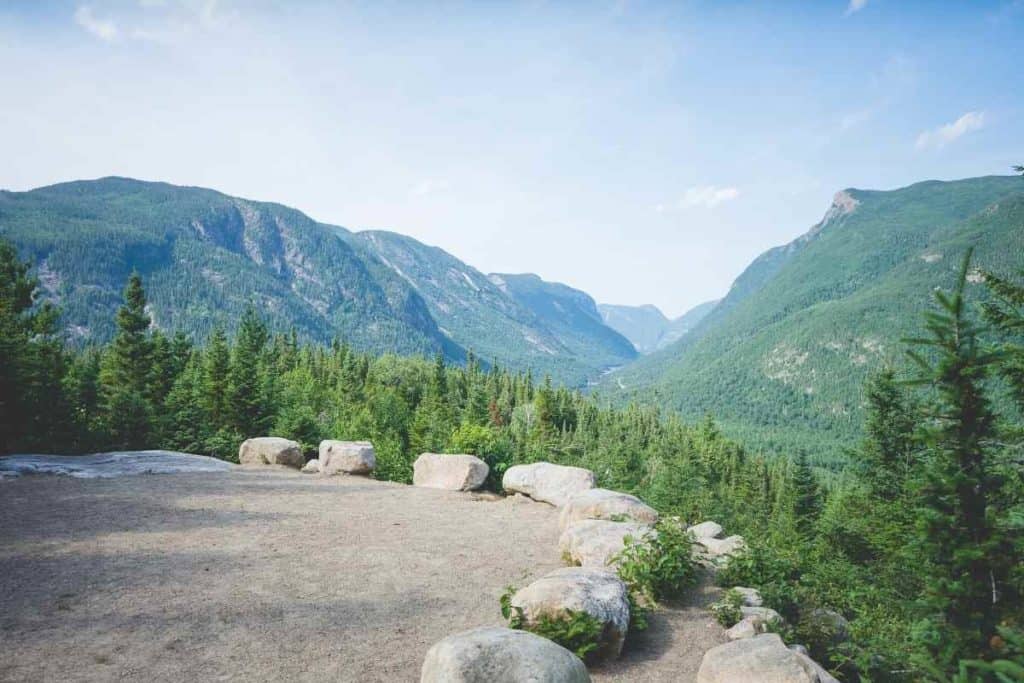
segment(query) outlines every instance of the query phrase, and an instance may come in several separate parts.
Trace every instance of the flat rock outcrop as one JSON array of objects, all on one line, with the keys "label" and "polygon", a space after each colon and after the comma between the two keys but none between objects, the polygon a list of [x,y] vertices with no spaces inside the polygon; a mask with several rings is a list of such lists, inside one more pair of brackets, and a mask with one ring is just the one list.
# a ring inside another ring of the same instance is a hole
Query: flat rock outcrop
[{"label": "flat rock outcrop", "polygon": [[589,683],[590,678],[582,661],[566,649],[547,639],[525,631],[498,627],[484,627],[456,634],[439,641],[428,651],[421,670],[420,683]]},{"label": "flat rock outcrop", "polygon": [[823,683],[818,673],[804,656],[789,650],[777,634],[764,634],[753,637],[741,639],[713,648],[705,653],[697,677],[697,683]]},{"label": "flat rock outcrop", "polygon": [[239,448],[239,463],[245,465],[282,465],[297,468],[303,467],[306,461],[299,443],[294,441],[278,437],[258,437],[245,440]]},{"label": "flat rock outcrop", "polygon": [[584,612],[601,622],[604,627],[598,642],[598,648],[592,655],[595,661],[604,661],[618,658],[629,627],[630,611],[627,586],[613,571],[597,568],[572,567],[555,570],[515,593],[511,599],[511,606],[519,610],[526,625],[535,624],[543,615],[555,619],[567,616],[568,612]]},{"label": "flat rock outcrop", "polygon": [[659,513],[638,498],[629,494],[603,489],[595,488],[571,496],[562,508],[559,519],[560,530],[564,530],[573,523],[587,519],[601,519],[613,521],[631,521],[649,525],[657,522]]},{"label": "flat rock outcrop", "polygon": [[506,471],[501,484],[506,492],[524,494],[535,500],[546,502],[559,507],[565,504],[573,494],[592,489],[596,486],[596,478],[592,471],[582,468],[557,465],[545,462],[513,466]]},{"label": "flat rock outcrop", "polygon": [[627,536],[639,540],[650,534],[655,533],[649,525],[636,522],[619,522],[597,519],[588,519],[571,523],[560,536],[559,547],[564,558],[583,567],[604,567],[611,564],[614,557],[624,549]]},{"label": "flat rock outcrop", "polygon": [[350,474],[370,474],[376,467],[375,451],[372,443],[365,441],[352,441],[322,440],[319,446],[319,452],[320,472],[325,475],[332,475],[341,473]]},{"label": "flat rock outcrop", "polygon": [[484,461],[472,455],[462,454],[442,454],[424,453],[418,457],[413,466],[413,482],[415,486],[456,491],[468,491],[480,488],[488,476],[489,468]]}]

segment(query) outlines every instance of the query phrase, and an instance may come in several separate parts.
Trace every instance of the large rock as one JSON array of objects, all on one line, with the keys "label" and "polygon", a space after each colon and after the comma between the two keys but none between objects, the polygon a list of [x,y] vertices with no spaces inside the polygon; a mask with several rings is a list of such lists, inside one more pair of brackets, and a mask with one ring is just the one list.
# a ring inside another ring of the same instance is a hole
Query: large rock
[{"label": "large rock", "polygon": [[584,567],[604,567],[611,564],[614,557],[624,549],[626,536],[639,540],[655,532],[648,525],[635,522],[620,522],[589,519],[572,523],[560,536],[559,545],[563,558]]},{"label": "large rock", "polygon": [[374,447],[369,441],[350,441],[322,440],[319,447],[320,472],[325,475],[332,475],[340,473],[353,474],[370,474],[375,468],[376,464]]},{"label": "large rock", "polygon": [[777,634],[763,634],[755,637],[741,639],[715,647],[705,653],[697,677],[697,683],[823,683],[818,673],[803,656],[788,649]]},{"label": "large rock", "polygon": [[460,454],[441,454],[425,453],[420,455],[414,463],[413,482],[415,486],[460,491],[474,490],[480,487],[486,479],[489,469],[484,461],[472,455]]},{"label": "large rock", "polygon": [[320,465],[320,461],[317,459],[311,459],[301,468],[301,472],[307,474],[319,474],[321,470]]},{"label": "large rock", "polygon": [[658,519],[658,513],[635,496],[605,489],[591,489],[571,496],[562,508],[559,519],[560,529],[564,531],[572,523],[587,519],[601,519],[615,521],[630,521],[653,525]]},{"label": "large rock", "polygon": [[744,540],[741,536],[735,535],[724,539],[706,538],[697,539],[698,543],[703,546],[705,550],[704,554],[711,559],[719,559],[734,556],[746,549],[746,545]]},{"label": "large rock", "polygon": [[845,642],[849,639],[849,622],[839,613],[830,609],[817,608],[807,614],[801,615],[801,621],[808,632],[817,633],[822,639],[835,645]]},{"label": "large rock", "polygon": [[239,463],[245,465],[283,465],[300,469],[306,462],[299,443],[294,441],[278,437],[258,437],[249,439],[242,443],[239,449]]},{"label": "large rock", "polygon": [[730,589],[742,596],[744,605],[752,607],[761,607],[763,604],[763,599],[760,593],[757,589],[745,587],[737,586]]},{"label": "large rock", "polygon": [[718,538],[723,532],[723,527],[718,523],[711,521],[707,521],[692,526],[688,529],[693,536],[698,540],[708,538]]},{"label": "large rock", "polygon": [[522,493],[534,499],[560,507],[573,495],[582,491],[593,489],[597,483],[593,471],[582,468],[557,465],[544,462],[513,466],[505,472],[502,482],[504,490],[511,493]]},{"label": "large rock", "polygon": [[743,618],[748,618],[758,620],[765,625],[773,623],[781,623],[784,621],[780,614],[775,610],[771,608],[760,606],[754,606],[742,605],[740,608]]},{"label": "large rock", "polygon": [[597,568],[571,567],[555,570],[512,595],[511,606],[519,609],[527,627],[534,624],[543,616],[554,619],[563,618],[570,612],[584,612],[595,618],[603,624],[603,629],[598,641],[598,648],[590,655],[595,662],[618,658],[628,629],[630,614],[627,586],[616,574],[608,570]]},{"label": "large rock", "polygon": [[738,640],[748,638],[752,638],[764,632],[764,626],[761,620],[750,617],[747,617],[742,619],[726,631],[726,635],[729,640]]},{"label": "large rock", "polygon": [[455,634],[438,642],[428,651],[421,670],[420,683],[588,683],[590,678],[584,665],[572,652],[547,639],[525,631],[496,627],[486,627]]}]

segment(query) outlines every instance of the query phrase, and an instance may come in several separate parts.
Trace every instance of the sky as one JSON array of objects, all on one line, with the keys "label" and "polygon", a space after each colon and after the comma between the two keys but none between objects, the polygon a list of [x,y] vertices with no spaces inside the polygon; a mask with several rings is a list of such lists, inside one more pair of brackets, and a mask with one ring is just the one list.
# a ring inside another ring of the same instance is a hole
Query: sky
[{"label": "sky", "polygon": [[373,2],[186,0],[2,0],[0,12],[0,188],[19,191],[66,180],[117,175],[213,188],[237,196],[287,204],[320,221],[359,229],[391,229],[440,247],[484,272],[530,272],[583,289],[601,303],[655,304],[671,317],[726,293],[733,279],[762,251],[795,238],[821,219],[836,191],[846,188],[892,189],[922,180],[1005,174],[1024,157],[1024,0],[953,2],[898,0],[817,0],[805,2],[645,2],[637,1]]}]

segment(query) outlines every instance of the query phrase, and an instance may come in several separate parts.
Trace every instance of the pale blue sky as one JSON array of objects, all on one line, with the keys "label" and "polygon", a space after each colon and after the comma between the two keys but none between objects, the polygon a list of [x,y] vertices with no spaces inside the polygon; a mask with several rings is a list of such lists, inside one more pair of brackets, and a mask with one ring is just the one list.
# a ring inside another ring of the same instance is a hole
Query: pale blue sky
[{"label": "pale blue sky", "polygon": [[20,190],[69,179],[119,175],[211,187],[233,194],[291,205],[320,220],[355,228],[391,229],[437,245],[485,272],[532,272],[582,288],[604,303],[654,303],[672,315],[725,292],[734,277],[761,251],[801,234],[823,215],[834,191],[847,187],[887,189],[926,179],[1009,173],[1010,165],[1024,162],[1024,0],[954,3],[895,0],[784,2],[302,2],[174,0],[9,1],[0,3],[0,188]]}]

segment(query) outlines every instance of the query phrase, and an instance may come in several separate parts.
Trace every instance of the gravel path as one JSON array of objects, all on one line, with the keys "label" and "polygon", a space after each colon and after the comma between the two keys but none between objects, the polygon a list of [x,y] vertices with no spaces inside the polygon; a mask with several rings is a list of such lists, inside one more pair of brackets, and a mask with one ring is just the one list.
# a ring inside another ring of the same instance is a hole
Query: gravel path
[{"label": "gravel path", "polygon": [[[560,565],[556,509],[544,504],[415,488],[353,477],[320,478],[285,470],[240,468],[222,473],[146,475],[105,479],[77,479],[61,476],[28,476],[0,483],[0,681],[142,680],[147,681],[416,681],[425,650],[445,635],[477,626],[501,624],[497,600],[506,584],[522,585]],[[694,605],[663,610],[653,617],[651,630],[632,639],[622,660],[593,674],[596,681],[693,681],[703,651],[724,640],[721,631],[699,604],[708,600],[706,589],[695,592]]]}]

